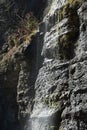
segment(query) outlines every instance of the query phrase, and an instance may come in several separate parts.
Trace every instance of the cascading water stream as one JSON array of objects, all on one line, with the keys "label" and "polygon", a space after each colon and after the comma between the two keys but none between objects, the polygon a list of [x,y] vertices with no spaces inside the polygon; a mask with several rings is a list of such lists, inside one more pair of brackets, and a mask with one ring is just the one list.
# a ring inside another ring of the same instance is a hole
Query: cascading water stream
[{"label": "cascading water stream", "polygon": [[[55,40],[57,37],[57,33],[52,32],[52,34],[49,33],[50,30],[49,29],[50,26],[49,25],[54,23],[54,20],[50,21],[49,22],[49,17],[55,17],[55,13],[53,16],[53,14],[54,13],[56,9],[58,9],[57,3],[59,2],[56,0],[51,4],[53,4],[53,8],[57,7],[56,8],[53,13],[53,10],[52,9],[52,14],[47,14],[44,19],[43,21],[44,27],[44,28],[43,32],[39,32],[39,34],[37,38],[36,45],[37,43],[36,50],[36,69],[38,73],[37,78],[35,84],[35,101],[32,113],[30,116],[30,118],[28,122],[28,127],[24,130],[56,130],[58,129],[57,122],[58,119],[57,119],[59,115],[59,111],[54,108],[48,107],[48,105],[43,103],[41,98],[43,97],[45,101],[46,95],[46,94],[50,96],[51,95],[46,93],[48,93],[48,88],[49,88],[51,84],[50,83],[48,84],[45,80],[44,82],[44,78],[46,71],[44,74],[44,72],[42,73],[38,72],[38,68],[40,72],[40,65],[42,61],[41,60],[42,56],[41,58],[41,51],[43,54],[43,49],[46,49],[47,45],[48,43],[49,45],[49,42],[53,44]],[[46,58],[48,63],[49,62],[50,64],[51,60],[47,57],[45,55],[45,60]],[[53,28],[52,25],[51,26],[51,28],[55,29],[54,24],[53,26]],[[41,35],[42,35],[45,34],[43,37],[43,39]],[[47,39],[49,40],[47,43]],[[42,68],[41,68],[42,70],[44,69]],[[52,22],[53,22],[53,23],[49,23]],[[49,36],[47,35],[50,34]],[[49,98],[48,100],[50,100]]]}]

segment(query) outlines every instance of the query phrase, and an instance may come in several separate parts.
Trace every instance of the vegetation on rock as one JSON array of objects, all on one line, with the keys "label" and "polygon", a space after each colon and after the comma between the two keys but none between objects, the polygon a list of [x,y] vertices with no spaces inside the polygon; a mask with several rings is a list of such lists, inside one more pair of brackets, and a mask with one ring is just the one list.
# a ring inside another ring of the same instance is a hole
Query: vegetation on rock
[{"label": "vegetation on rock", "polygon": [[[59,19],[60,23],[63,19],[67,19],[67,24],[66,22],[67,28],[68,31],[69,29],[69,32],[67,32],[59,37],[59,48],[60,56],[63,60],[63,58],[66,59],[70,59],[74,56],[72,55],[70,58],[70,52],[72,52],[74,54],[72,51],[73,51],[75,44],[79,34],[79,26],[80,24],[78,15],[77,10],[77,6],[82,3],[80,2],[83,0],[77,1],[79,0],[70,0],[66,1],[66,2],[63,7],[60,8],[59,13]],[[78,1],[78,5],[77,3]]]},{"label": "vegetation on rock", "polygon": [[[2,39],[2,44],[3,46],[5,42],[6,43],[9,45],[9,49],[10,49],[14,46],[16,45],[17,46],[25,41],[25,42],[29,42],[31,38],[32,35],[34,35],[38,27],[38,22],[36,18],[33,14],[34,13],[29,12],[23,13],[24,10],[22,10],[20,8],[15,0],[8,0],[4,2],[1,2],[0,5],[0,29],[1,33],[0,31],[0,36]],[[21,10],[21,14],[20,11]]]},{"label": "vegetation on rock", "polygon": [[73,5],[75,7],[80,4],[82,4],[82,3],[87,1],[87,0],[67,0],[66,3]]},{"label": "vegetation on rock", "polygon": [[[1,42],[0,49],[0,63],[4,61],[4,62],[10,59],[10,61],[13,56],[14,58],[15,53],[19,53],[21,54],[24,49],[24,45],[25,47],[29,44],[30,44],[31,39],[33,35],[35,35],[38,29],[38,22],[37,18],[33,15],[33,12],[28,12],[24,14],[22,12],[20,15],[20,9],[15,1],[16,0],[7,0],[7,3],[6,1],[1,3],[0,4],[0,32],[1,30],[0,35],[0,39],[1,37],[0,42]],[[22,9],[21,11],[23,11]]]},{"label": "vegetation on rock", "polygon": [[58,101],[58,94],[54,94],[56,95],[52,95],[52,97],[48,96],[49,97],[44,97],[42,98],[42,102],[46,105],[51,108],[55,108],[59,110],[60,110],[62,103],[61,105],[61,101]]},{"label": "vegetation on rock", "polygon": [[37,20],[34,16],[33,13],[29,12],[31,13],[26,14],[24,18],[24,19],[19,16],[18,16],[20,20],[19,21],[18,25],[17,25],[16,29],[12,30],[10,30],[7,38],[8,38],[9,49],[10,48],[11,48],[16,45],[17,46],[24,42],[29,43],[31,39],[32,35],[34,35],[36,32],[38,28],[38,24]]}]

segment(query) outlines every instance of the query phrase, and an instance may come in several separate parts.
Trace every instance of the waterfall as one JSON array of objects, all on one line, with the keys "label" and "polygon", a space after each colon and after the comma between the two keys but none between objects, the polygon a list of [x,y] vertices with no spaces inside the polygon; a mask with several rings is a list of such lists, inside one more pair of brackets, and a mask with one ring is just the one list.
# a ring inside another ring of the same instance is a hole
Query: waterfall
[{"label": "waterfall", "polygon": [[[48,80],[51,78],[48,76],[52,74],[47,70],[46,65],[45,67],[44,65],[40,70],[40,68],[39,64],[41,64],[41,54],[44,55],[45,58],[44,61],[45,64],[45,61],[47,61],[48,65],[48,66],[52,64],[53,64],[51,59],[45,55],[46,51],[45,52],[46,48],[48,48],[50,49],[46,50],[50,53],[52,53],[55,51],[53,50],[52,52],[49,47],[48,47],[50,42],[51,47],[55,41],[57,41],[58,34],[57,29],[58,28],[54,25],[57,24],[54,19],[55,15],[55,12],[58,8],[57,3],[58,5],[58,1],[56,0],[52,2],[52,9],[54,8],[51,13],[48,12],[44,18],[43,21],[44,26],[43,31],[39,32],[36,43],[37,43],[37,48],[36,46],[37,51],[36,58],[36,70],[39,70],[35,84],[35,95],[34,106],[28,122],[28,127],[24,130],[58,130],[58,127],[57,122],[60,116],[60,112],[58,108],[57,110],[56,107],[55,108],[53,104],[50,108],[49,104],[50,105],[51,95],[49,93],[49,89],[53,86],[50,81],[45,81],[46,80],[47,80],[45,76],[46,75],[46,71],[48,71],[49,74],[47,76]],[[45,98],[47,101],[46,97],[49,96],[48,99],[48,104],[45,104]],[[49,19],[52,18],[52,21]],[[59,20],[57,19],[56,19],[57,21]],[[41,35],[45,34],[44,35],[44,36]],[[49,59],[47,60],[45,60],[45,59]],[[54,82],[54,81],[55,80],[51,81]],[[43,99],[44,101],[42,101]]]}]

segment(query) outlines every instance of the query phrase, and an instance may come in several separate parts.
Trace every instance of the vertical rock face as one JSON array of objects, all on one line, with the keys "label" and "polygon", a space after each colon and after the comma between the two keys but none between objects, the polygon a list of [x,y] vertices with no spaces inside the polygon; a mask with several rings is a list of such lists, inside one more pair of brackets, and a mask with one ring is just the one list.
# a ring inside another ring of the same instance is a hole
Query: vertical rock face
[{"label": "vertical rock face", "polygon": [[84,2],[78,6],[77,5],[73,5],[73,3],[66,4],[66,2],[64,1],[56,1],[56,0],[51,3],[50,9],[46,15],[43,20],[44,28],[44,39],[42,53],[41,53],[44,58],[43,65],[39,70],[39,71],[35,84],[35,101],[32,113],[30,117],[30,121],[31,127],[30,129],[43,130],[49,129],[50,130],[59,130],[57,129],[69,130],[73,129],[75,130],[80,129],[80,130],[84,129],[87,130],[86,117],[86,80],[87,76],[86,71],[86,39],[87,39],[86,32],[86,11],[87,3],[85,2]]},{"label": "vertical rock face", "polygon": [[[39,17],[40,16],[39,20],[41,20],[39,27],[39,32],[32,38],[31,43],[25,44],[25,41],[22,45],[15,49],[15,47],[9,52],[5,52],[1,53],[0,60],[0,100],[1,98],[0,105],[0,130],[22,130],[20,129],[27,130],[87,130],[87,2],[82,0],[78,1],[68,0],[67,1],[63,0],[49,0],[45,2],[44,0],[40,3],[39,0],[35,1],[36,0],[31,0],[29,4],[28,9],[34,11],[36,16]],[[38,8],[36,5],[36,2],[39,2],[40,4]],[[36,10],[42,11],[40,13],[36,12]],[[27,12],[28,10],[24,11]]]}]

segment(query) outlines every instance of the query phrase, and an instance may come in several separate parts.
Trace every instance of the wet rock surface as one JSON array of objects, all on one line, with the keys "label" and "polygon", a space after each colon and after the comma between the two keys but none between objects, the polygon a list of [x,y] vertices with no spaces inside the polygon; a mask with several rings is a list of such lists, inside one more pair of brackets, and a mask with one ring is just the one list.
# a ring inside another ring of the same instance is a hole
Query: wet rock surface
[{"label": "wet rock surface", "polygon": [[[86,16],[84,16],[86,11],[86,3],[85,1],[78,9],[73,7],[69,5],[64,5],[60,7],[56,8],[57,9],[51,12],[49,11],[47,15],[46,15],[44,19],[45,29],[44,42],[43,44],[42,55],[44,58],[43,66],[39,71],[39,72],[35,85],[35,102],[32,115],[31,116],[31,120],[33,120],[37,124],[32,128],[38,130],[42,129],[43,130],[50,129],[57,130],[55,129],[72,130],[78,130],[76,129],[82,130],[86,130],[87,129],[86,118],[86,83],[87,76],[86,71],[86,39],[86,24],[83,25],[86,19]],[[42,122],[41,123],[40,118],[44,118]],[[62,17],[60,16],[62,12],[64,13]],[[53,122],[52,118],[54,114],[54,122]],[[50,121],[47,123],[44,120]],[[54,5],[55,7],[55,2]]]},{"label": "wet rock surface", "polygon": [[22,130],[20,129],[27,130],[87,130],[87,2],[80,3],[79,6],[71,3],[66,4],[65,0],[61,2],[59,1],[56,0],[52,1],[48,1],[47,6],[43,13],[44,15],[43,20],[39,25],[39,32],[32,38],[31,43],[27,44],[23,43],[23,44],[19,49],[19,46],[15,52],[14,50],[10,57],[3,61],[3,57],[5,56],[6,52],[6,45],[2,48],[3,52],[0,57],[0,100],[0,130]]}]

